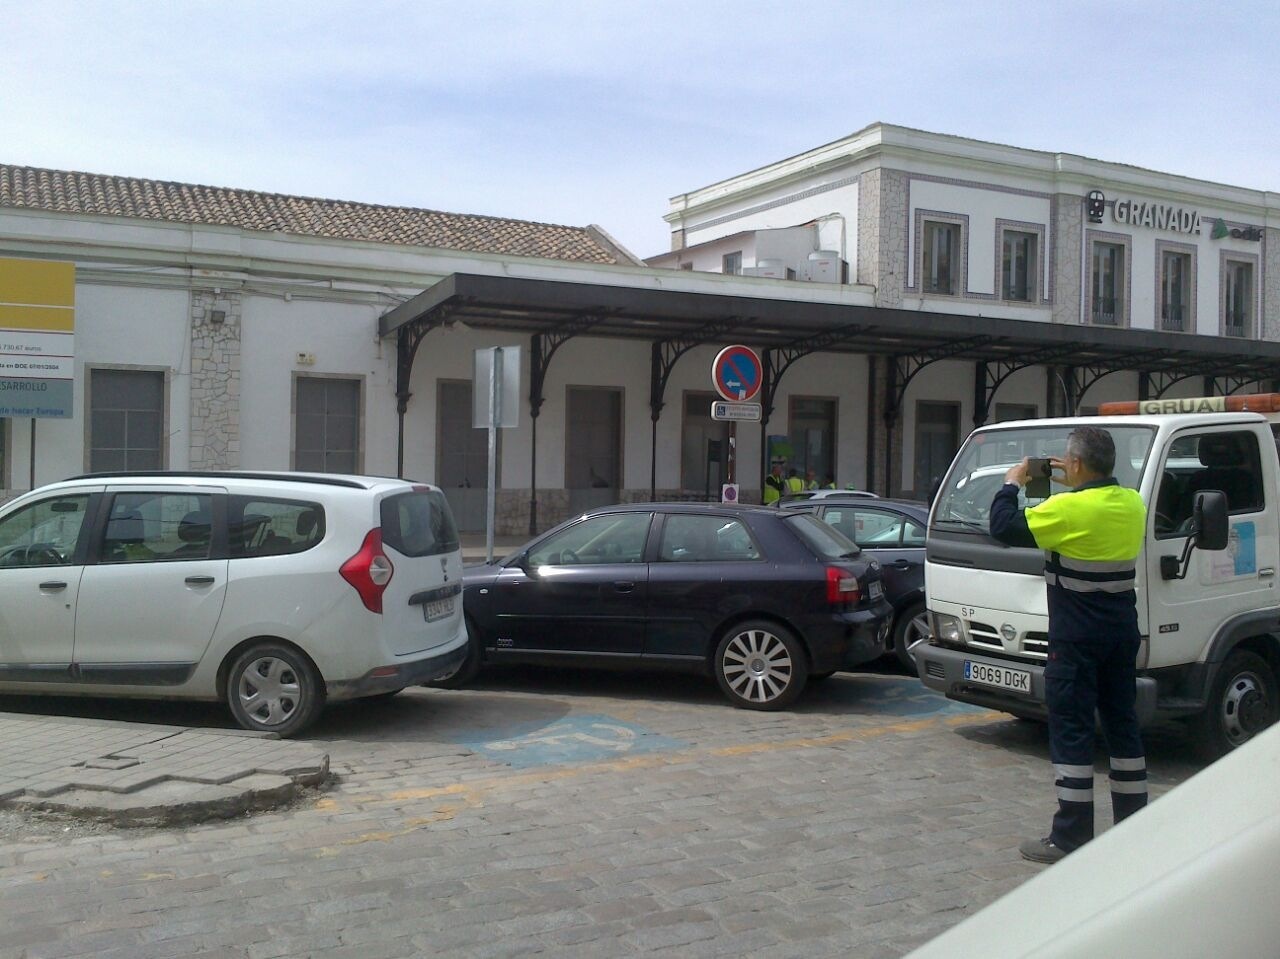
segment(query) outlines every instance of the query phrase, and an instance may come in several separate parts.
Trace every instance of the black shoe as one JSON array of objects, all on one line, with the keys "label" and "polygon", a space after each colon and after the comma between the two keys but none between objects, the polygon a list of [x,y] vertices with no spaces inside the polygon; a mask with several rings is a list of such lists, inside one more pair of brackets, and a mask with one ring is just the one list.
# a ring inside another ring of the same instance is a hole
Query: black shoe
[{"label": "black shoe", "polygon": [[1025,859],[1033,862],[1049,864],[1055,863],[1068,855],[1068,851],[1062,849],[1053,843],[1049,837],[1038,839],[1029,839],[1022,842],[1019,847],[1020,854]]}]

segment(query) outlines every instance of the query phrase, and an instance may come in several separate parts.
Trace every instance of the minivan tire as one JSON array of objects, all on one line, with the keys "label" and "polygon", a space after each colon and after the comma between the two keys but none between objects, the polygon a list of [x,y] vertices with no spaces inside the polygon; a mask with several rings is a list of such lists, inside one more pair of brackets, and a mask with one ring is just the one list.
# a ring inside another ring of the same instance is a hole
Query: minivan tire
[{"label": "minivan tire", "polygon": [[318,717],[324,706],[324,687],[312,662],[295,649],[279,643],[264,642],[252,645],[238,656],[229,671],[225,693],[227,704],[234,718],[244,729],[275,733],[282,737],[295,735],[313,723]]},{"label": "minivan tire", "polygon": [[717,646],[712,664],[715,677],[722,691],[735,707],[769,711],[785,709],[797,699],[806,685],[809,672],[806,650],[789,630],[773,622],[758,620],[742,622],[727,629]]}]

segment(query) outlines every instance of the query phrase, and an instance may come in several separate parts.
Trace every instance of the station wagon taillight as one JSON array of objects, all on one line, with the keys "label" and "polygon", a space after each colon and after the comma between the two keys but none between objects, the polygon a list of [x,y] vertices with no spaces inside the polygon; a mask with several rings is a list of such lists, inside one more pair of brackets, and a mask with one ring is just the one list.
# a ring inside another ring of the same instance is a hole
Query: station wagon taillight
[{"label": "station wagon taillight", "polygon": [[857,577],[848,570],[834,566],[827,566],[826,571],[826,597],[828,602],[834,604],[856,604],[861,599],[860,587]]},{"label": "station wagon taillight", "polygon": [[381,529],[373,529],[365,537],[360,550],[340,566],[340,574],[356,590],[367,609],[380,615],[383,611],[382,596],[394,573],[394,567],[389,558],[383,550]]}]

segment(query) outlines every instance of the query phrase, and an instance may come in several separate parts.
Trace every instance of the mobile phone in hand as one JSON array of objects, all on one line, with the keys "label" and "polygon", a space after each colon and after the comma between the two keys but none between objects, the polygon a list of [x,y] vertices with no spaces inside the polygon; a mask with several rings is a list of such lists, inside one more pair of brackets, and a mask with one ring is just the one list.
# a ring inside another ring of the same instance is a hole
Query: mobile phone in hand
[{"label": "mobile phone in hand", "polygon": [[1028,469],[1030,478],[1025,488],[1027,499],[1047,499],[1050,495],[1050,480],[1052,469],[1051,459],[1046,458],[1029,458],[1028,463]]}]

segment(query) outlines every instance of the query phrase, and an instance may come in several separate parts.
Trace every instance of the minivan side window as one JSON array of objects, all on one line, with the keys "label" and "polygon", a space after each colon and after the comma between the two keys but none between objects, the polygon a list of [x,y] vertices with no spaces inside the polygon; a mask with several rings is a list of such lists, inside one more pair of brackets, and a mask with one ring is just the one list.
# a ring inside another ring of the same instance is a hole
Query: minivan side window
[{"label": "minivan side window", "polygon": [[210,495],[172,492],[117,493],[113,498],[104,531],[100,559],[104,563],[163,562],[203,559],[210,556],[212,524]]},{"label": "minivan side window", "polygon": [[72,562],[83,526],[89,500],[88,495],[75,495],[43,500],[23,508],[0,520],[0,567],[32,567],[66,565]]},{"label": "minivan side window", "polygon": [[459,538],[450,507],[440,491],[423,489],[386,497],[380,504],[382,543],[410,558],[451,553],[459,548]]},{"label": "minivan side window", "polygon": [[232,558],[287,555],[303,552],[318,544],[325,535],[325,514],[322,506],[318,503],[285,499],[232,496],[229,501],[228,524],[230,554]]}]

